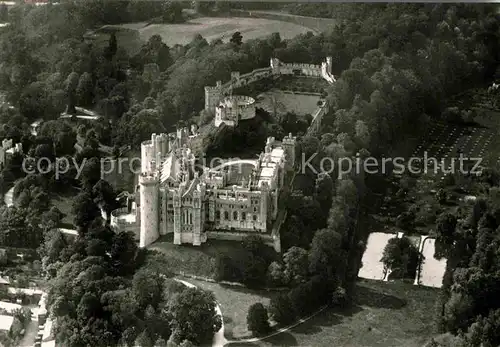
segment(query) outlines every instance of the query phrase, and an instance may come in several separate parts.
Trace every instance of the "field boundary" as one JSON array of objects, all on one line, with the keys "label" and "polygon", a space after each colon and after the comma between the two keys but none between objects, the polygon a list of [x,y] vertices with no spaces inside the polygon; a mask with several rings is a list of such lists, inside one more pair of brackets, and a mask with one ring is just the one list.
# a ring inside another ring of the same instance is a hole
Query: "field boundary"
[{"label": "field boundary", "polygon": [[238,17],[257,18],[273,20],[277,20],[285,22],[289,22],[295,24],[303,26],[310,29],[315,33],[318,34],[324,31],[330,26],[332,27],[336,24],[332,19],[311,17],[294,15],[283,13],[275,13],[258,11],[254,11],[233,9],[229,12],[231,16]]}]

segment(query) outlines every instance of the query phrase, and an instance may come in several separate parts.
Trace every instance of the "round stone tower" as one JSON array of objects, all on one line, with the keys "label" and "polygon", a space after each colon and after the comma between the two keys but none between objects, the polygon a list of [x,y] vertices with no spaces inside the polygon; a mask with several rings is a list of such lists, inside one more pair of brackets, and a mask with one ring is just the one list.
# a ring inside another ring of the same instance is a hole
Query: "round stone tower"
[{"label": "round stone tower", "polygon": [[139,176],[140,192],[140,247],[142,248],[149,245],[158,239],[159,235],[159,180],[157,175],[151,174],[144,174],[144,173]]}]

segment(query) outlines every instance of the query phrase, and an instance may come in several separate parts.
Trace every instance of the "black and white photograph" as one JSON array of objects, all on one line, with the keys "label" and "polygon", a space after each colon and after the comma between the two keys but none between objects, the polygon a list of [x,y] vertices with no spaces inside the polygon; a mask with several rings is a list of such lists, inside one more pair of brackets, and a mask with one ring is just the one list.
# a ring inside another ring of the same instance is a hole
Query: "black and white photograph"
[{"label": "black and white photograph", "polygon": [[0,347],[500,347],[500,2],[383,2],[297,1],[49,0],[0,1]]}]

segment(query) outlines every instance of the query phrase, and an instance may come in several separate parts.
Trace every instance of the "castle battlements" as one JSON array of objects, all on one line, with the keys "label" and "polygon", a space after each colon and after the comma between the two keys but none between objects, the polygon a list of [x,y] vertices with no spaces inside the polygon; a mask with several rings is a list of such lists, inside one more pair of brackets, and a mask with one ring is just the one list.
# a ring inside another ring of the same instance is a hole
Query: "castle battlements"
[{"label": "castle battlements", "polygon": [[292,135],[292,133],[290,133],[284,137],[282,141],[283,144],[288,144],[288,143],[296,145],[295,144],[297,140],[297,137]]},{"label": "castle battlements", "polygon": [[[250,104],[238,103],[234,97],[239,98],[248,98],[254,100],[250,97],[238,96],[232,96],[232,90],[252,83],[268,77],[284,75],[300,75],[325,79],[328,83],[333,84],[336,80],[332,73],[332,66],[333,62],[332,57],[327,57],[324,62],[318,65],[314,64],[298,63],[284,63],[276,58],[271,58],[269,67],[256,69],[250,72],[245,74],[235,71],[231,72],[230,81],[223,84],[222,81],[217,81],[215,86],[205,86],[205,110],[216,114],[214,122],[217,127],[224,123],[229,126],[237,126],[240,120],[250,119],[255,116],[255,100]],[[231,108],[227,104],[232,104]]]},{"label": "castle battlements", "polygon": [[256,108],[255,105],[255,101],[252,97],[237,95],[233,95],[235,96],[226,97],[222,99],[215,109],[215,126],[219,127],[223,123],[230,126],[237,126],[239,121],[242,120],[251,119],[255,117]]},{"label": "castle battlements", "polygon": [[139,176],[139,183],[142,185],[155,185],[159,183],[159,179],[157,174],[155,173],[141,173]]}]

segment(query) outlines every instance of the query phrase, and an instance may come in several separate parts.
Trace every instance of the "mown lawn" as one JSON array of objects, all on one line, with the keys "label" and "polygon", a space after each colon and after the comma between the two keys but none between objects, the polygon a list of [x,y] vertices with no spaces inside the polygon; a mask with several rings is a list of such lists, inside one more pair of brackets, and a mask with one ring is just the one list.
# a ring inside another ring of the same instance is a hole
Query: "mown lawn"
[{"label": "mown lawn", "polygon": [[74,222],[74,216],[72,210],[73,204],[73,200],[78,193],[77,189],[69,189],[71,190],[62,194],[54,194],[52,197],[51,203],[56,207],[64,214],[64,218],[60,221],[60,227],[71,229],[75,229],[74,228],[73,220]]},{"label": "mown lawn", "polygon": [[246,319],[249,307],[253,304],[259,302],[267,306],[273,296],[279,293],[275,291],[255,290],[251,290],[243,287],[229,286],[221,284],[202,281],[186,278],[187,281],[205,290],[213,292],[220,306],[223,316],[225,337],[229,340],[245,338],[251,338],[251,332],[248,331]]},{"label": "mown lawn", "polygon": [[434,315],[434,307],[438,292],[436,289],[425,288],[402,282],[386,282],[362,280],[357,285],[356,298],[354,307],[343,312],[333,309],[328,309],[306,322],[288,331],[265,340],[253,343],[233,343],[228,346],[259,346],[263,347],[276,346],[327,347],[420,347],[434,335],[433,319]]},{"label": "mown lawn", "polygon": [[284,92],[279,90],[270,90],[270,91],[260,94],[257,101],[257,106],[264,109],[272,114],[276,111],[278,115],[282,115],[288,112],[292,112],[299,115],[313,114],[318,107],[317,103],[320,99],[319,96],[296,93],[293,94]]},{"label": "mown lawn", "polygon": [[161,261],[165,268],[178,273],[182,272],[191,275],[195,275],[213,279],[216,275],[216,259],[217,255],[226,255],[232,259],[235,264],[246,254],[243,250],[241,242],[218,240],[209,240],[200,246],[194,246],[186,244],[182,245],[173,245],[173,235],[169,234],[160,238],[147,249],[161,252]]},{"label": "mown lawn", "polygon": [[219,17],[200,17],[181,24],[154,24],[138,29],[140,36],[143,41],[147,41],[152,36],[156,34],[160,35],[165,43],[171,47],[177,44],[184,45],[190,43],[197,34],[201,35],[209,42],[216,39],[221,39],[225,42],[229,41],[234,32],[239,31],[242,35],[244,41],[268,36],[275,32],[279,32],[282,39],[290,39],[298,35],[307,33],[310,29],[304,26],[284,21],[255,18],[229,17],[225,18]]}]

